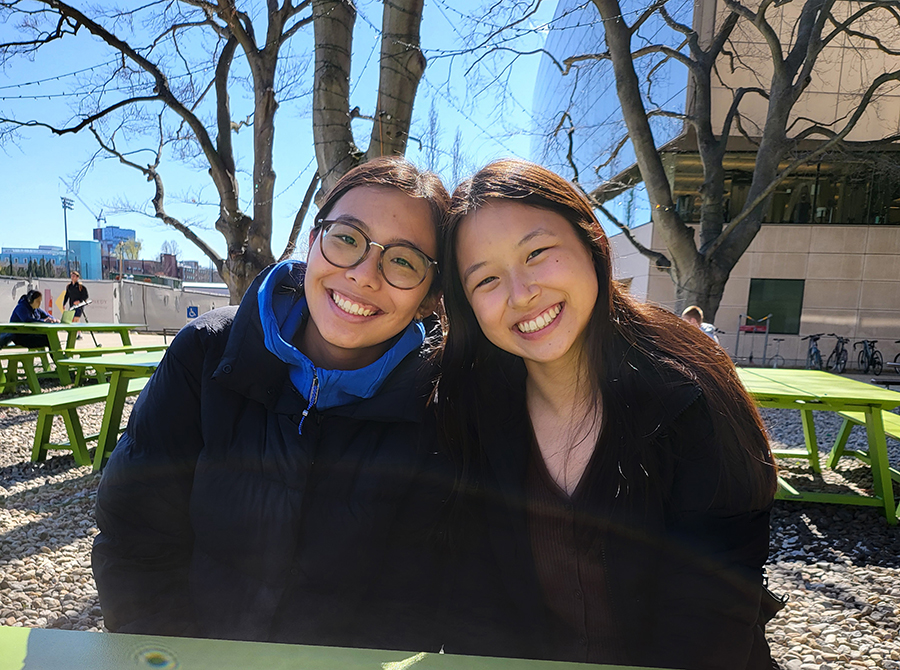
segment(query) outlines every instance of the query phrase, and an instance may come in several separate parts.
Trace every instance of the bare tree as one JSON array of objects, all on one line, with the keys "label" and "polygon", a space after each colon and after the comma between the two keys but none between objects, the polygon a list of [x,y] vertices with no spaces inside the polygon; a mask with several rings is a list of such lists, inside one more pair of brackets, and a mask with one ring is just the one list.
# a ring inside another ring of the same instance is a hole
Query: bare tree
[{"label": "bare tree", "polygon": [[[59,123],[46,118],[30,119],[13,115],[0,116],[0,139],[26,127],[40,127],[59,135],[89,131],[99,145],[98,156],[109,156],[142,173],[153,186],[152,215],[181,233],[205,253],[228,285],[232,302],[237,303],[258,272],[276,259],[272,249],[273,200],[276,194],[273,161],[276,113],[281,103],[304,98],[304,91],[311,90],[316,172],[298,209],[281,257],[292,254],[303,221],[319,184],[325,190],[350,168],[374,156],[405,153],[415,93],[426,64],[418,43],[423,0],[395,0],[384,4],[382,14],[380,76],[376,108],[370,116],[350,109],[350,72],[353,27],[358,13],[350,0],[284,0],[265,3],[230,0],[178,0],[144,3],[132,11],[100,6],[83,10],[60,0],[0,0],[0,20],[17,24],[18,38],[0,44],[0,66],[10,67],[14,58],[58,58],[62,47],[76,48],[85,32],[103,44],[111,59],[83,73],[70,91],[80,100],[70,120]],[[224,257],[198,235],[197,228],[174,216],[167,207],[164,179],[165,161],[175,158],[207,171],[216,194],[215,228],[224,236],[228,250]],[[349,126],[354,118],[371,118],[372,132],[368,149],[358,149]],[[242,168],[235,145],[244,127],[252,136],[250,169]],[[241,200],[240,183],[247,171],[253,176],[249,204]]]},{"label": "bare tree", "polygon": [[160,261],[163,255],[171,255],[176,257],[176,258],[182,255],[182,251],[176,240],[165,240],[161,246],[160,253]]},{"label": "bare tree", "polygon": [[[900,24],[900,5],[893,2],[859,2],[851,11],[832,0],[775,3],[765,0],[753,9],[737,0],[726,0],[712,30],[702,35],[697,28],[677,22],[667,11],[666,0],[657,0],[628,23],[618,0],[593,0],[605,27],[606,52],[566,60],[567,67],[581,58],[610,60],[615,77],[616,91],[637,163],[650,200],[652,218],[664,237],[669,257],[662,259],[641,248],[674,278],[678,307],[696,303],[713,319],[730,273],[759,230],[775,188],[798,168],[848,144],[846,139],[887,84],[900,80],[900,70],[883,71],[860,83],[852,106],[843,118],[798,118],[798,104],[817,72],[824,50],[842,40],[877,46],[891,56],[900,52],[883,44],[871,29],[874,16],[896,29]],[[687,68],[691,97],[683,119],[694,135],[703,173],[698,240],[676,210],[670,182],[648,119],[666,110],[647,108],[646,82],[640,81],[635,66],[642,58],[661,54]],[[757,151],[744,206],[727,223],[724,204],[726,171],[723,163],[731,138],[740,134]],[[683,40],[680,50],[656,43],[634,48],[635,37],[642,24],[655,12]],[[728,74],[740,68],[752,74],[756,84],[730,88],[731,100],[721,111],[713,99],[714,88],[728,89]],[[764,101],[763,119],[745,110],[753,96]],[[746,36],[752,33],[763,47],[762,53],[746,54]],[[601,202],[610,185],[604,183],[590,195]],[[884,145],[897,138],[889,134],[878,141]],[[738,43],[736,32],[740,30],[743,43]]]}]

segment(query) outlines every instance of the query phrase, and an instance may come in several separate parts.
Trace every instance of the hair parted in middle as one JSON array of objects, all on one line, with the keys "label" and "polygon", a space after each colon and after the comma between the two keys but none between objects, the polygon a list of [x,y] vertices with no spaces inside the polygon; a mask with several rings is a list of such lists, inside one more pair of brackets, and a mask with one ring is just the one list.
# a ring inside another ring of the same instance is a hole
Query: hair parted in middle
[{"label": "hair parted in middle", "polygon": [[[774,463],[760,418],[726,351],[711,344],[708,336],[665,309],[637,301],[613,281],[610,245],[585,193],[558,175],[536,164],[516,159],[505,159],[488,164],[455,190],[441,234],[444,302],[449,323],[441,357],[442,375],[438,391],[441,427],[464,472],[480,455],[475,432],[481,409],[480,397],[513,397],[517,392],[516,385],[523,385],[525,376],[523,360],[497,348],[483,335],[465,293],[458,268],[456,249],[457,233],[470,214],[495,200],[512,201],[558,214],[572,226],[591,255],[598,283],[598,297],[585,334],[584,366],[591,395],[602,405],[604,418],[628,416],[639,396],[641,380],[632,362],[638,355],[657,370],[668,370],[697,384],[705,397],[716,432],[741,446],[724,455],[724,478],[731,481],[740,476],[761,504],[772,497],[776,484]],[[617,433],[606,444],[628,445],[641,428],[626,421],[604,421],[603,431]]]}]

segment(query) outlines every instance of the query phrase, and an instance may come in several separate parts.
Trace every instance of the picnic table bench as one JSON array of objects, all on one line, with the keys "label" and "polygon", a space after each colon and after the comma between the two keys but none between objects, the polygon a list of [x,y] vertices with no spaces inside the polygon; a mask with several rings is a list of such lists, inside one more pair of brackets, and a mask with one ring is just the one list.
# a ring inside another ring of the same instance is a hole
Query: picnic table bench
[{"label": "picnic table bench", "polygon": [[[8,349],[0,351],[0,393],[15,392],[20,379],[19,368],[21,367],[21,373],[31,393],[35,394],[41,392],[36,369],[34,363],[36,358],[41,361],[43,371],[49,371],[49,351],[44,348],[26,349],[22,348]],[[7,363],[4,369],[3,362]]]},{"label": "picnic table bench", "polygon": [[[828,467],[836,469],[839,459],[844,455],[853,456],[871,465],[871,459],[867,453],[854,450],[845,449],[851,431],[854,425],[866,426],[866,416],[864,412],[842,411],[836,413],[844,419],[827,463]],[[881,414],[885,435],[900,440],[900,416],[884,409]],[[900,471],[888,466],[890,477],[895,481],[900,482]]]},{"label": "picnic table bench", "polygon": [[[76,410],[79,407],[107,400],[111,385],[107,383],[65,389],[41,394],[37,394],[0,401],[0,406],[16,407],[25,410],[39,410],[38,418],[31,458],[32,462],[43,461],[46,457],[48,450],[71,450],[78,465],[91,465],[91,459],[88,453],[87,442],[97,440],[101,433],[85,436]],[[63,417],[69,438],[69,443],[54,443],[50,441],[53,417],[58,415]],[[149,376],[129,379],[125,395],[129,396],[139,394],[149,380]],[[118,432],[122,427],[116,426]]]},{"label": "picnic table bench", "polygon": [[888,388],[892,386],[900,386],[900,377],[889,377],[885,378],[871,378],[870,383]]}]

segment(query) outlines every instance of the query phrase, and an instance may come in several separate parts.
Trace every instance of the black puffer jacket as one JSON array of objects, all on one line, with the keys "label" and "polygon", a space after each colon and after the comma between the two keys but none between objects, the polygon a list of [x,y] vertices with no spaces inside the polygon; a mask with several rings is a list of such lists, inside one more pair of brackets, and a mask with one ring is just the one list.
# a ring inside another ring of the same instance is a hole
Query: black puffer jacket
[{"label": "black puffer jacket", "polygon": [[194,321],[177,335],[159,368],[137,402],[126,430],[108,463],[99,488],[96,512],[100,533],[93,548],[93,567],[106,625],[111,631],[330,645],[423,650],[435,650],[434,613],[442,553],[434,531],[451,485],[444,461],[434,449],[434,427],[425,408],[433,371],[418,351],[401,362],[373,398],[351,405],[309,413],[300,436],[297,425],[308,402],[292,386],[286,365],[266,349],[258,313],[257,279],[239,308],[216,309]]}]

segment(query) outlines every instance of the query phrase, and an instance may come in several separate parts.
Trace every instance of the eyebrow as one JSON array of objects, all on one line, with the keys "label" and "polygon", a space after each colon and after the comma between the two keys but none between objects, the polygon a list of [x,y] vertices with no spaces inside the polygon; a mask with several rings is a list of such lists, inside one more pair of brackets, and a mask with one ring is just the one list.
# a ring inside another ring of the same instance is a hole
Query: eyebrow
[{"label": "eyebrow", "polygon": [[[516,248],[519,248],[526,244],[533,239],[542,235],[553,236],[553,234],[544,228],[537,228],[524,236],[516,245]],[[472,265],[463,273],[462,281],[465,284],[471,274],[475,272],[486,264],[486,260]]]},{"label": "eyebrow", "polygon": [[[365,222],[352,215],[346,214],[333,219],[323,219],[323,222],[332,221],[332,222],[351,223],[362,229],[371,239],[371,230]],[[432,258],[423,250],[421,245],[415,241],[400,237],[396,237],[385,243],[385,246],[390,245],[403,244],[412,247],[425,255],[430,259]]]}]

